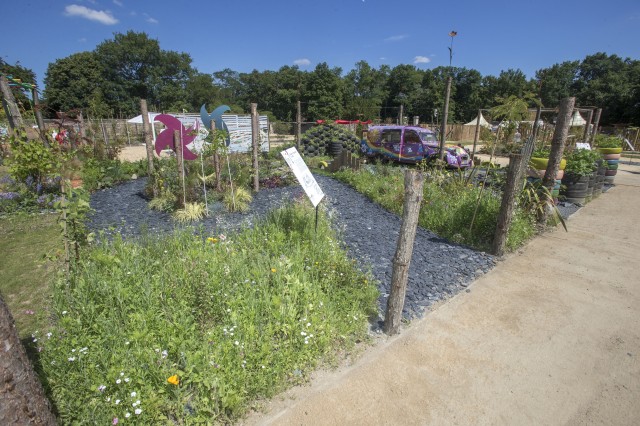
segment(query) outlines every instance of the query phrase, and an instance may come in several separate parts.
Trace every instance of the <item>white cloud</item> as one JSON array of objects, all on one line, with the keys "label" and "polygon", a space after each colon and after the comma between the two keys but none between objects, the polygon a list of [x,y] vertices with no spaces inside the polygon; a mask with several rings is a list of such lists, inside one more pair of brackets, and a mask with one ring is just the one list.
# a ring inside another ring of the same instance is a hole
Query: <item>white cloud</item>
[{"label": "white cloud", "polygon": [[293,61],[294,64],[300,66],[307,66],[311,64],[311,62],[309,59],[305,58],[301,58]]},{"label": "white cloud", "polygon": [[428,63],[432,61],[428,58],[429,57],[424,56],[415,56],[414,61],[413,63],[415,64]]},{"label": "white cloud", "polygon": [[78,39],[78,42],[83,43],[87,42],[87,39],[83,37],[83,38]]},{"label": "white cloud", "polygon": [[401,34],[403,35],[396,35],[388,37],[383,40],[386,42],[395,42],[400,41],[407,38],[409,36],[405,34]]},{"label": "white cloud", "polygon": [[90,20],[99,22],[106,25],[113,25],[119,22],[109,11],[99,11],[87,8],[88,7],[72,4],[65,7],[65,16],[78,16]]},{"label": "white cloud", "polygon": [[119,0],[113,0],[113,3],[118,6],[122,7],[123,6],[123,2]]},{"label": "white cloud", "polygon": [[158,20],[150,16],[146,13],[143,13],[143,15],[145,18],[146,22],[154,24],[158,24],[159,22]]}]

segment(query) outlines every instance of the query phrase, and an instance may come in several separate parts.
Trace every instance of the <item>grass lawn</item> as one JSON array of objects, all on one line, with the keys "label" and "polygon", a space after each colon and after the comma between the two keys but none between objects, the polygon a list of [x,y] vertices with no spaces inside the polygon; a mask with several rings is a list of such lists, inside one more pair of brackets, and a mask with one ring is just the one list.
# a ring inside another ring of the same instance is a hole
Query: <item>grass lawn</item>
[{"label": "grass lawn", "polygon": [[0,218],[0,274],[2,278],[0,282],[0,290],[14,317],[21,339],[29,336],[36,330],[41,330],[47,326],[48,306],[51,294],[51,288],[50,284],[55,275],[55,265],[45,256],[55,254],[56,250],[62,249],[62,243],[55,214],[17,214]]}]

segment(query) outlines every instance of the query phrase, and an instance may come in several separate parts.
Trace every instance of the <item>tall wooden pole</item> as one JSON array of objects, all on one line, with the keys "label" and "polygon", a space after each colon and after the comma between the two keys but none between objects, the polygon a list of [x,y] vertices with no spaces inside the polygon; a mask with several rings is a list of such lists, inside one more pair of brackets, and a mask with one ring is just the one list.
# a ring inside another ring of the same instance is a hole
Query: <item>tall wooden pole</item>
[{"label": "tall wooden pole", "polygon": [[[219,145],[220,141],[215,141],[216,149],[213,154],[214,169],[216,181],[216,192],[222,192],[221,175],[221,166],[220,155],[219,151],[220,147]],[[214,139],[215,137],[216,125],[214,120],[211,120],[211,126],[210,130],[214,135]]]},{"label": "tall wooden pole", "polygon": [[477,118],[473,145],[472,152],[472,156],[471,158],[473,162],[475,155],[476,151],[477,143],[479,139],[480,131],[480,119],[482,112],[481,108],[480,110],[479,108]]},{"label": "tall wooden pole", "polygon": [[21,115],[10,87],[7,79],[4,75],[0,75],[0,90],[2,94],[3,100],[3,105],[5,108],[7,116],[11,130],[15,132],[16,130],[24,127],[24,123]]},{"label": "tall wooden pole", "polygon": [[399,125],[404,125],[403,117],[404,115],[404,108],[402,103],[401,103],[399,111],[398,122]]},{"label": "tall wooden pole", "polygon": [[257,111],[257,103],[251,103],[251,114],[252,136],[252,143],[253,151],[252,155],[253,159],[253,189],[256,194],[259,190],[259,181],[258,158],[258,149],[260,138],[259,118]]},{"label": "tall wooden pole", "polygon": [[405,299],[408,276],[421,205],[423,197],[424,175],[415,169],[406,169],[404,177],[405,192],[402,222],[395,255],[393,259],[393,267],[391,289],[387,304],[383,330],[389,335],[397,334],[402,317],[402,312]]},{"label": "tall wooden pole", "polygon": [[[562,158],[570,126],[575,103],[575,97],[569,97],[561,100],[557,119],[551,144],[551,150],[547,167],[541,184],[546,187],[550,194],[555,183],[555,177],[559,168]],[[546,208],[544,214],[540,215],[539,222],[543,224],[546,223],[550,208]]]},{"label": "tall wooden pole", "polygon": [[296,137],[296,147],[299,151],[300,148],[301,140],[301,126],[302,122],[301,107],[301,101],[297,101],[296,126],[297,124]]},{"label": "tall wooden pole", "polygon": [[32,95],[34,107],[34,112],[39,130],[41,134],[44,134],[45,128],[44,122],[40,108],[40,104],[38,94],[35,85],[32,89]]},{"label": "tall wooden pole", "polygon": [[446,136],[446,131],[448,118],[448,114],[450,94],[452,81],[452,77],[450,75],[447,79],[447,84],[445,96],[445,100],[443,116],[440,139],[440,146],[439,159],[442,160],[444,159],[445,149],[444,151]]},{"label": "tall wooden pole", "polygon": [[583,142],[587,143],[589,142],[590,132],[589,133],[590,126],[592,122],[594,112],[592,108],[588,114],[588,118],[585,127],[583,135]]},{"label": "tall wooden pole", "polygon": [[[151,126],[148,113],[147,103],[145,99],[141,99],[140,102],[143,125],[143,133],[145,142],[148,164],[148,169],[149,179],[154,179],[154,168],[153,139],[151,130]],[[154,197],[158,195],[156,186],[154,181],[153,187],[153,191]]]},{"label": "tall wooden pole", "polygon": [[600,117],[601,117],[602,110],[603,109],[599,108],[596,110],[594,122],[594,128],[589,141],[587,142],[593,143],[595,140],[596,135],[598,134],[599,128]]},{"label": "tall wooden pole", "polygon": [[524,156],[521,154],[511,154],[510,157],[506,183],[502,198],[500,212],[499,210],[498,220],[492,244],[492,252],[497,256],[503,256],[508,233],[512,220],[515,198],[521,189],[522,182],[522,177],[521,170],[523,169],[522,165]]},{"label": "tall wooden pole", "polygon": [[181,132],[180,130],[174,130],[173,138],[174,146],[176,157],[178,170],[182,185],[183,193],[183,208],[186,204],[186,198],[185,177],[183,152]]}]

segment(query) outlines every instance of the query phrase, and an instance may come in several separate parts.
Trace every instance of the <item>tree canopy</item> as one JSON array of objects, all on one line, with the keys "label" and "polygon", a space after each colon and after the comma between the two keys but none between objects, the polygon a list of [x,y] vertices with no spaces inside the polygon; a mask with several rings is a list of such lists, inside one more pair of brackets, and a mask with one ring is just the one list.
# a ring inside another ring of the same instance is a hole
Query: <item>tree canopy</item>
[{"label": "tree canopy", "polygon": [[581,61],[568,61],[538,70],[534,78],[528,79],[520,69],[508,69],[495,76],[484,76],[475,69],[452,67],[439,67],[424,70],[404,63],[391,68],[385,64],[376,69],[363,60],[358,62],[345,75],[341,69],[322,62],[310,71],[302,71],[296,66],[284,66],[276,71],[269,70],[240,73],[228,68],[208,73],[201,72],[192,67],[190,54],[160,49],[159,42],[146,34],[130,31],[125,34],[116,33],[113,39],[102,42],[93,51],[74,54],[50,64],[45,75],[45,99],[52,111],[80,108],[95,116],[130,116],[138,113],[139,98],[146,98],[150,108],[159,111],[198,111],[202,104],[228,104],[234,112],[249,111],[251,103],[257,102],[261,111],[269,111],[277,120],[295,121],[297,100],[303,104],[303,118],[308,121],[333,118],[396,120],[401,105],[406,116],[421,116],[422,121],[429,121],[443,108],[446,79],[451,75],[450,121],[463,122],[472,119],[480,108],[491,109],[509,97],[525,98],[525,94],[534,93],[545,107],[555,107],[563,97],[576,96],[578,106],[603,108],[601,124],[622,123],[640,125],[640,61],[601,53],[590,55]]}]

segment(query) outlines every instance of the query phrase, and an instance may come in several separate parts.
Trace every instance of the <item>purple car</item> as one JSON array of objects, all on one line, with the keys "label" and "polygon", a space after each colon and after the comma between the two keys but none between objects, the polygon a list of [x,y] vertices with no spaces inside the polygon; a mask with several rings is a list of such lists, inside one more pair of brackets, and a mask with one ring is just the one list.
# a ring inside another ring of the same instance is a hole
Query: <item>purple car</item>
[{"label": "purple car", "polygon": [[[437,158],[439,150],[439,145],[434,133],[430,129],[413,126],[394,126],[369,126],[368,135],[361,140],[361,150],[367,157],[380,157],[402,163],[416,164],[422,161]],[[468,168],[472,164],[469,154],[464,148],[457,146],[446,146],[445,160],[450,168]]]}]

